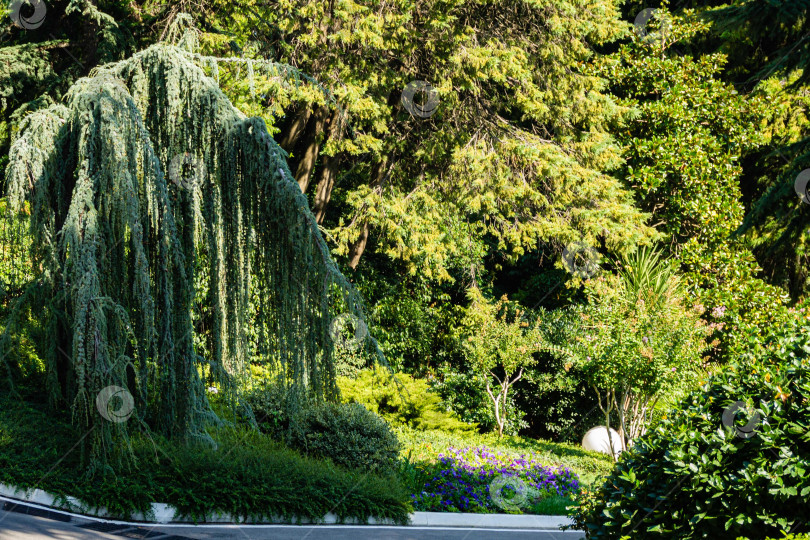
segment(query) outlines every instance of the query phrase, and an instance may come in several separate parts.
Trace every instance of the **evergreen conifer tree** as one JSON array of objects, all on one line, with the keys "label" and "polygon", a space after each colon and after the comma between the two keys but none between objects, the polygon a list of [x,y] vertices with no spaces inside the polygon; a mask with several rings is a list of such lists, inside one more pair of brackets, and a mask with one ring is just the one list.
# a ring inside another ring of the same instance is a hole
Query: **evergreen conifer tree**
[{"label": "evergreen conifer tree", "polygon": [[[1,371],[15,373],[14,336],[27,309],[33,310],[48,331],[48,392],[54,405],[70,408],[75,424],[93,434],[86,441],[94,465],[107,462],[114,437],[124,437],[134,422],[180,439],[205,439],[205,422],[215,419],[204,391],[203,376],[219,381],[230,396],[235,397],[235,380],[244,373],[247,361],[265,363],[289,386],[303,389],[316,400],[334,399],[337,393],[329,327],[332,316],[341,310],[363,319],[359,297],[334,264],[305,198],[286,165],[285,155],[268,134],[263,120],[240,114],[200,66],[214,61],[169,44],[157,44],[120,62],[104,65],[72,86],[62,103],[25,116],[11,148],[6,177],[8,200],[7,224],[29,223],[11,236],[10,246],[29,246],[29,279],[14,300],[2,339]],[[135,417],[126,423],[109,422],[96,412],[96,396],[111,384],[128,389],[134,395]],[[375,340],[364,342],[376,350]]]}]

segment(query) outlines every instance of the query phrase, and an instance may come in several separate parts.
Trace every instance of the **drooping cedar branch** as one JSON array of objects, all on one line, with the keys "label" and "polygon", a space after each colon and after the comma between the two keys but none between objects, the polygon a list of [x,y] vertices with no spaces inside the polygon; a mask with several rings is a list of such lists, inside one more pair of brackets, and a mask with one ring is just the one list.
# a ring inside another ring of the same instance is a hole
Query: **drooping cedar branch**
[{"label": "drooping cedar branch", "polygon": [[[304,389],[316,399],[332,399],[337,395],[329,326],[333,315],[343,310],[364,319],[360,298],[334,264],[305,198],[261,119],[242,116],[198,64],[199,58],[177,47],[158,44],[124,61],[102,67],[70,88],[65,103],[29,115],[21,124],[6,174],[11,218],[30,208],[30,228],[22,242],[30,242],[31,294],[20,295],[0,343],[5,348],[0,365],[7,361],[15,321],[25,304],[38,303],[45,327],[51,329],[48,364],[53,402],[69,405],[79,427],[92,429],[92,456],[103,463],[114,435],[125,435],[129,423],[107,423],[94,408],[99,390],[110,385],[126,386],[135,397],[135,419],[170,436],[203,439],[206,420],[213,418],[204,390],[203,376],[220,381],[229,393],[248,362],[265,363],[288,385]],[[200,320],[206,320],[206,345],[199,345]]]}]

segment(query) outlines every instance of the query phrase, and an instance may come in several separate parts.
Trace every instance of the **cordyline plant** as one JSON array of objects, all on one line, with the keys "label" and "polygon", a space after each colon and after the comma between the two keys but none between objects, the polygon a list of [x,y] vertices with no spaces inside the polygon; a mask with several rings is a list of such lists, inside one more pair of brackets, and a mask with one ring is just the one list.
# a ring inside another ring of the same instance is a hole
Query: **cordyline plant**
[{"label": "cordyline plant", "polygon": [[576,335],[568,348],[575,363],[595,392],[608,429],[612,413],[618,417],[621,448],[614,450],[612,436],[609,440],[614,456],[643,433],[655,406],[669,395],[696,385],[697,375],[701,369],[701,354],[706,348],[705,337],[708,330],[700,318],[700,309],[687,305],[684,291],[675,269],[670,263],[661,259],[659,252],[643,249],[622,260],[618,274],[609,280],[595,280],[586,285],[589,303],[577,312],[581,322]]},{"label": "cordyline plant", "polygon": [[[364,319],[359,297],[335,266],[304,197],[285,163],[285,155],[268,134],[263,120],[242,115],[203,71],[216,62],[171,45],[157,44],[119,63],[105,65],[72,86],[62,104],[32,113],[23,120],[11,150],[6,176],[10,220],[28,213],[29,229],[14,241],[30,246],[29,261],[32,277],[13,301],[1,342],[0,368],[9,374],[3,382],[11,385],[17,362],[13,349],[23,314],[30,307],[49,331],[46,359],[49,395],[54,406],[70,407],[76,425],[93,434],[85,440],[92,465],[106,465],[114,437],[125,438],[132,425],[142,425],[185,440],[208,439],[203,429],[207,420],[215,420],[204,391],[202,376],[219,382],[226,393],[235,396],[235,381],[249,361],[267,364],[290,387],[303,389],[317,400],[333,399],[337,393],[328,324],[338,309]],[[126,423],[107,422],[96,412],[96,396],[108,385],[126,387],[134,396],[135,416]],[[371,337],[364,342],[377,350]]]}]

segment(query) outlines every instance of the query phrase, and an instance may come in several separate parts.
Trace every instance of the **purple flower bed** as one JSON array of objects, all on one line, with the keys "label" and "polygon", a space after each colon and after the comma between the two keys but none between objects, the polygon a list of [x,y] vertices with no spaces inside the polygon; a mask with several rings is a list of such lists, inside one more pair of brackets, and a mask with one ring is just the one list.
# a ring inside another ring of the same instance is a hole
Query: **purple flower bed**
[{"label": "purple flower bed", "polygon": [[[510,511],[509,496],[517,496],[516,500],[523,506],[528,506],[540,499],[554,495],[564,496],[572,494],[579,490],[578,476],[566,467],[554,468],[543,466],[530,455],[513,456],[505,453],[493,452],[484,447],[471,447],[461,449],[449,448],[447,454],[439,454],[438,462],[424,471],[428,479],[424,484],[422,492],[412,495],[415,510],[426,511],[477,512],[499,512]],[[495,493],[490,493],[490,484],[500,477],[504,477],[508,485]],[[511,485],[521,486],[526,491],[520,494]]]}]

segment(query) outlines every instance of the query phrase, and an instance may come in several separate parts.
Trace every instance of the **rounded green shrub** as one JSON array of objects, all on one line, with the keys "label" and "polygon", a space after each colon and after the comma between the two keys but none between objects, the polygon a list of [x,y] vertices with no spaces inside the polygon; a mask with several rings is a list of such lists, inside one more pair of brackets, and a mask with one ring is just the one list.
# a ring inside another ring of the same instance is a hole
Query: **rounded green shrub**
[{"label": "rounded green shrub", "polygon": [[676,538],[681,539],[746,537],[755,540],[781,536],[781,530],[802,533],[810,531],[810,362],[810,328],[806,324],[791,335],[767,346],[757,359],[748,359],[721,369],[702,388],[685,399],[679,409],[649,430],[621,459],[600,489],[582,495],[575,520],[577,527],[586,530],[589,538]]},{"label": "rounded green shrub", "polygon": [[245,402],[250,406],[257,424],[262,431],[277,439],[282,439],[290,424],[290,410],[294,410],[293,403],[294,393],[287,389],[282,384],[268,383],[252,388],[243,395]]},{"label": "rounded green shrub", "polygon": [[400,445],[398,440],[388,424],[381,418],[358,403],[342,404],[325,403],[306,408],[297,415],[288,435],[290,445],[310,455],[329,458],[337,464],[350,468],[386,470],[392,469],[399,455]]}]

